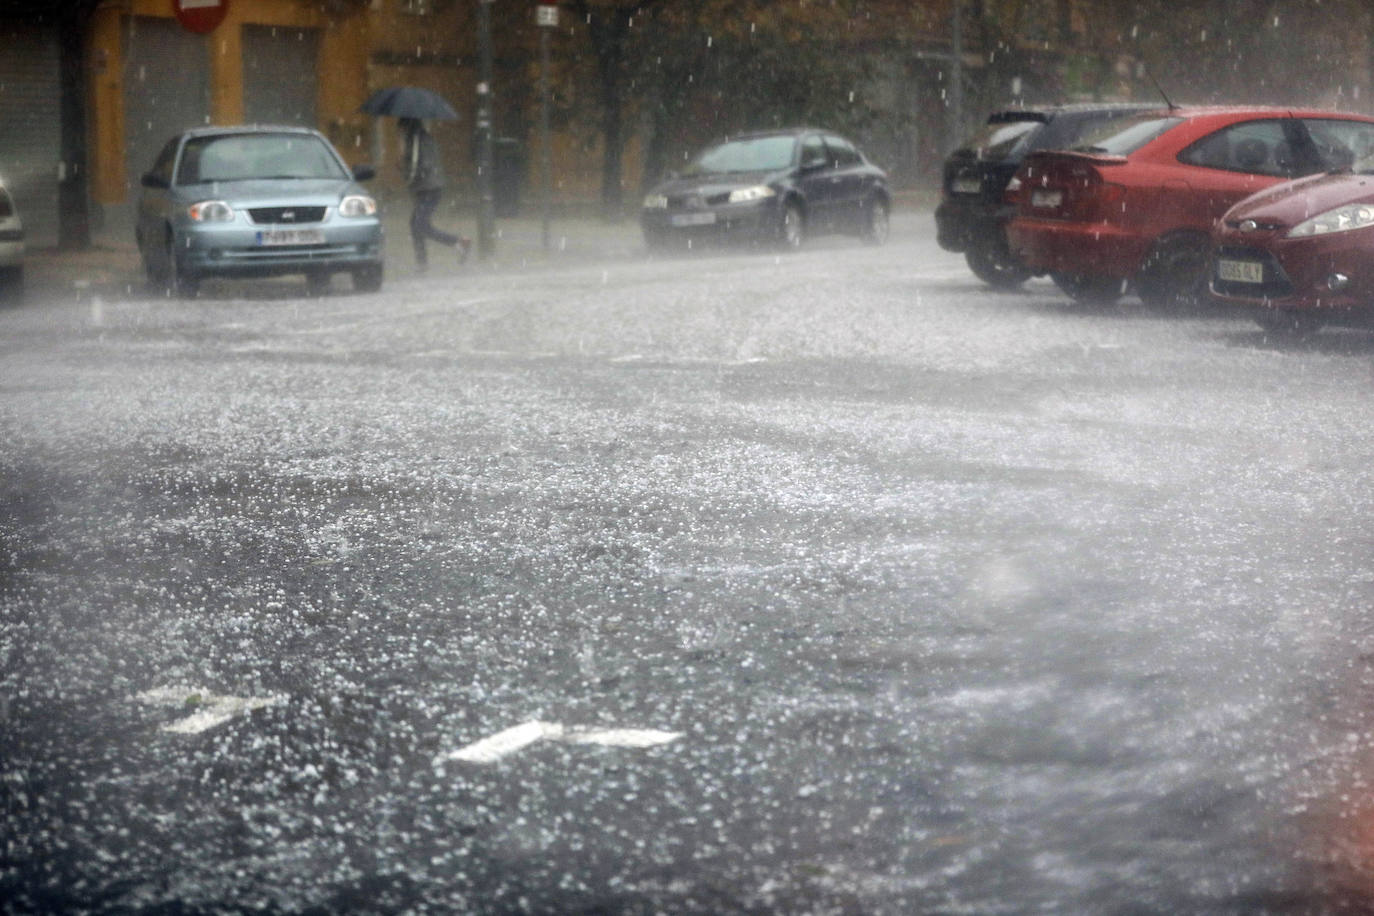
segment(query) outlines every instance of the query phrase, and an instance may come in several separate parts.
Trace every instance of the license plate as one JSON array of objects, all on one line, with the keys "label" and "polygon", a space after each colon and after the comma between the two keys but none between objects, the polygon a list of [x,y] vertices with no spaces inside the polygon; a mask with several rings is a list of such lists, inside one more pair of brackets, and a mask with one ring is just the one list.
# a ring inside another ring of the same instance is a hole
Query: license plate
[{"label": "license plate", "polygon": [[1218,278],[1224,281],[1258,284],[1263,283],[1263,264],[1259,262],[1230,260],[1222,259],[1217,262]]},{"label": "license plate", "polygon": [[672,216],[671,220],[672,226],[683,227],[709,225],[716,223],[716,214],[712,212],[680,214]]},{"label": "license plate", "polygon": [[954,180],[951,184],[951,189],[954,193],[965,194],[977,194],[981,192],[981,181],[977,178],[962,177]]},{"label": "license plate", "polygon": [[1033,207],[1044,208],[1055,208],[1061,206],[1063,201],[1063,192],[1059,190],[1036,189],[1032,191],[1031,202]]},{"label": "license plate", "polygon": [[256,240],[258,245],[267,246],[296,245],[312,245],[323,244],[325,240],[323,231],[319,229],[288,229],[284,230],[262,230],[257,233]]}]

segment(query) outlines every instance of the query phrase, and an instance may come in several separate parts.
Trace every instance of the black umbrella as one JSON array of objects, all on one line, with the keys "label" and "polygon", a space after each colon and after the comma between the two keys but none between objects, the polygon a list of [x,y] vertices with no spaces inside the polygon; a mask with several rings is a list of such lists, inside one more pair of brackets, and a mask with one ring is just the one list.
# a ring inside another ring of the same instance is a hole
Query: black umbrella
[{"label": "black umbrella", "polygon": [[409,86],[400,86],[379,90],[371,95],[360,108],[362,112],[375,115],[408,118],[438,120],[454,120],[460,117],[443,97],[427,89]]}]

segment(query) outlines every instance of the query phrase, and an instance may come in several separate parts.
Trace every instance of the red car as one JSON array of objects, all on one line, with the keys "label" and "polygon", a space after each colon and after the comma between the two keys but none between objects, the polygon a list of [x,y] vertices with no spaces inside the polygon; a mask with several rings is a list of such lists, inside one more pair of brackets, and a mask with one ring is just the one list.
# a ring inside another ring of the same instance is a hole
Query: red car
[{"label": "red car", "polygon": [[1255,317],[1262,327],[1271,332],[1309,333],[1333,318],[1374,305],[1374,149],[1366,148],[1352,168],[1282,184],[1242,201],[1226,213],[1215,229],[1211,281],[1212,292],[1223,300],[1255,307]]},{"label": "red car", "polygon": [[1050,274],[1059,287],[1077,300],[1110,302],[1131,286],[1149,306],[1183,306],[1197,302],[1207,291],[1210,239],[1213,225],[1234,203],[1276,183],[1350,164],[1353,151],[1374,145],[1374,118],[1331,111],[1230,107],[1226,108],[1171,108],[1112,122],[1096,135],[1086,136],[1072,151],[1038,152],[1027,157],[1009,189],[1017,208],[1007,233],[1012,250],[1037,274]]}]

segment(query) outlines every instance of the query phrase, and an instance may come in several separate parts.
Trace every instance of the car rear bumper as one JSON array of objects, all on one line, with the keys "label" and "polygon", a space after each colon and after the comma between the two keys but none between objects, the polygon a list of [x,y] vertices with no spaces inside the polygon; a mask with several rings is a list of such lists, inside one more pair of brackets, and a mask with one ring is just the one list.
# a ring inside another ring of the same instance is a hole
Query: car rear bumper
[{"label": "car rear bumper", "polygon": [[1005,228],[1012,253],[1036,273],[1058,273],[1126,279],[1134,277],[1144,260],[1151,242],[1108,223],[1079,223],[1017,218]]},{"label": "car rear bumper", "polygon": [[995,204],[973,194],[944,197],[936,207],[935,216],[937,232],[937,242],[943,250],[962,253],[971,246],[1003,232],[1012,212],[1000,202]]}]

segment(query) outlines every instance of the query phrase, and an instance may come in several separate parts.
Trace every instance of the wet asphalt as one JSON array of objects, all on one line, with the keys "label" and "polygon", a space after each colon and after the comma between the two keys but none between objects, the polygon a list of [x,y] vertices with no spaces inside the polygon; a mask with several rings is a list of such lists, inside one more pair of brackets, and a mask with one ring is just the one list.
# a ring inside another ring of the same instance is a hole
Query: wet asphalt
[{"label": "wet asphalt", "polygon": [[1153,314],[1133,299],[1091,311],[1068,304],[1046,280],[995,294],[934,243],[929,212],[899,211],[888,246],[818,238],[797,256],[757,250],[646,256],[631,227],[560,225],[547,255],[531,222],[512,227],[495,260],[413,274],[396,251],[383,292],[307,297],[304,282],[210,283],[194,302],[146,291],[125,247],[36,261],[25,301],[0,308],[0,910],[16,913],[1307,913],[1362,909],[1368,899],[1374,570],[1368,395],[1374,333],[1334,328],[1306,341],[1271,340],[1231,311]]}]

